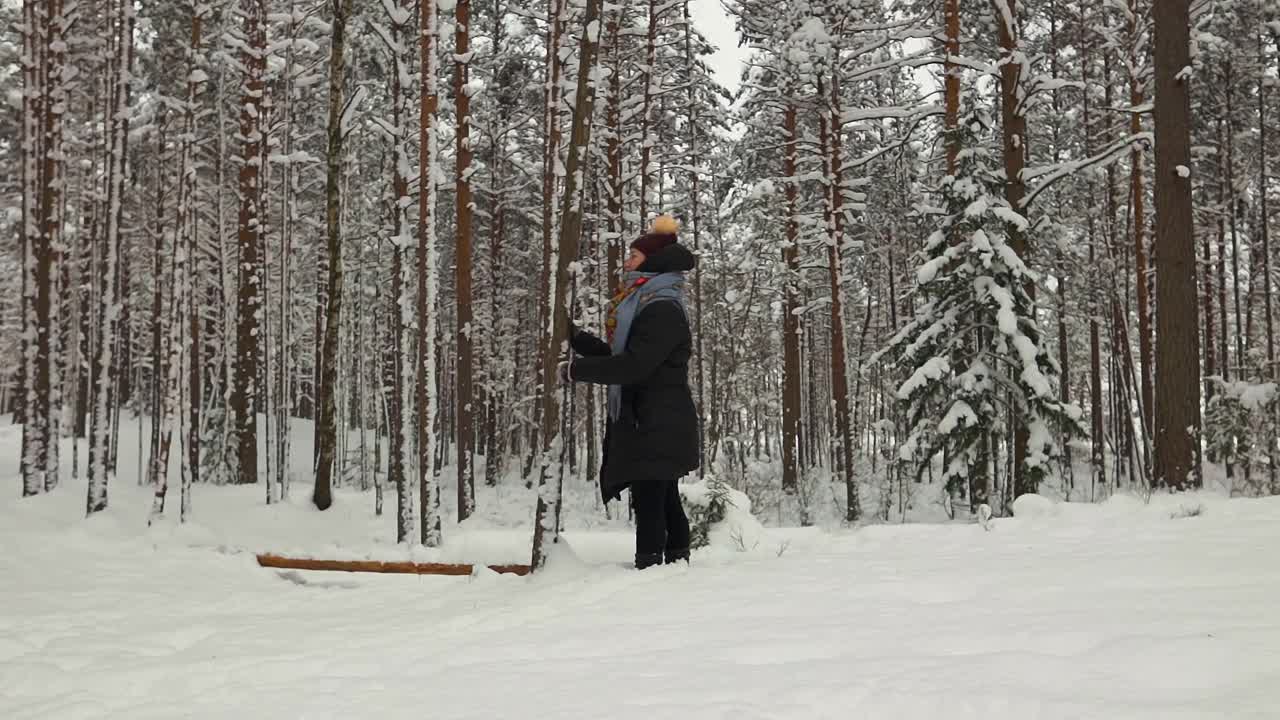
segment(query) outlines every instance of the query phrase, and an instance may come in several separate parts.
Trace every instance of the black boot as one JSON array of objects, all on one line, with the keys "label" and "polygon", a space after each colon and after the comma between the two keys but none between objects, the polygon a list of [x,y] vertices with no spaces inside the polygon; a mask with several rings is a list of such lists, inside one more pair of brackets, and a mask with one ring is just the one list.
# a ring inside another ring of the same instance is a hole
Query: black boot
[{"label": "black boot", "polygon": [[687,564],[690,560],[690,552],[688,548],[677,550],[668,550],[665,554],[665,564],[671,564],[682,561]]},{"label": "black boot", "polygon": [[661,553],[638,553],[635,558],[635,565],[636,569],[641,570],[663,563],[663,557]]}]

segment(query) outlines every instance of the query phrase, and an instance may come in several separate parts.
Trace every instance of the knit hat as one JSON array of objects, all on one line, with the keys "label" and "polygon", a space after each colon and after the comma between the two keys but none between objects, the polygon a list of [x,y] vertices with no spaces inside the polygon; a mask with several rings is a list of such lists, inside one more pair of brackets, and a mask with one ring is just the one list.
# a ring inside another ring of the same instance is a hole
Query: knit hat
[{"label": "knit hat", "polygon": [[646,257],[653,256],[668,246],[677,243],[678,222],[671,215],[659,215],[654,221],[650,231],[633,241],[630,246],[643,253]]}]

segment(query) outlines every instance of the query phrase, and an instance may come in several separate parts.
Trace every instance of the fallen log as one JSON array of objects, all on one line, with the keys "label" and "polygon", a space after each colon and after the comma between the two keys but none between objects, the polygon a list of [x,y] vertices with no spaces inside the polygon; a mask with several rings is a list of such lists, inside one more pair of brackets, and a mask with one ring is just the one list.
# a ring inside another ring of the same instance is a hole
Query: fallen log
[{"label": "fallen log", "polygon": [[[367,560],[332,560],[289,557],[264,553],[256,555],[258,564],[263,567],[284,569],[326,571],[412,574],[426,575],[467,576],[472,574],[475,566],[467,563],[422,563],[406,561],[387,562]],[[530,565],[489,565],[485,567],[494,572],[502,574],[527,575],[530,571]]]}]

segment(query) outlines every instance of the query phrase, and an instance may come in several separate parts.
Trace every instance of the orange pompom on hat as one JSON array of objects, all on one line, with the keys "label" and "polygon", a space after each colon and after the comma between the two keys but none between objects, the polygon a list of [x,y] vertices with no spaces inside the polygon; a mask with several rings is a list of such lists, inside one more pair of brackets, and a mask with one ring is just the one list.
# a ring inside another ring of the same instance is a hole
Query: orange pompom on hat
[{"label": "orange pompom on hat", "polygon": [[640,251],[647,257],[655,254],[668,246],[677,243],[678,222],[673,216],[664,214],[659,216],[654,219],[650,232],[641,236],[631,243],[631,247]]}]

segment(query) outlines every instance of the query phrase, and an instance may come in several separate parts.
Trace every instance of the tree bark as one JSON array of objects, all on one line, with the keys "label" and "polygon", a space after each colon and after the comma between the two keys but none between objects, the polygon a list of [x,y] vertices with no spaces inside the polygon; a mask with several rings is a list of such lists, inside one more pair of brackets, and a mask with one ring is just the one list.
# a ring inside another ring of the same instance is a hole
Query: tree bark
[{"label": "tree bark", "polygon": [[782,253],[784,264],[783,334],[784,358],[782,399],[783,421],[783,465],[782,488],[788,495],[798,492],[800,469],[801,363],[800,354],[801,332],[797,312],[799,308],[799,236],[797,170],[797,147],[800,140],[797,124],[797,109],[793,101],[787,100],[784,116],[785,147],[783,172],[787,183],[785,192],[787,205],[786,238]]},{"label": "tree bark", "polygon": [[[1099,318],[1104,310],[1096,292],[1091,292],[1088,307],[1089,316],[1091,439],[1091,500],[1095,499],[1098,487],[1106,487],[1105,445],[1102,387],[1100,323]],[[1090,64],[1088,58],[1094,48],[1092,41],[1086,41],[1083,53],[1086,59],[1081,62],[1083,87],[1082,104],[1085,156],[1092,156],[1092,141],[1094,125],[1091,117]],[[1098,268],[1097,235],[1094,214],[1088,213],[1087,226],[1089,267]],[[1093,32],[1086,6],[1081,6],[1081,37],[1090,38]],[[1087,179],[1088,195],[1088,206],[1094,207],[1095,189],[1093,175]]]},{"label": "tree bark", "polygon": [[552,308],[552,334],[542,361],[543,410],[542,457],[531,564],[537,570],[545,565],[547,545],[557,543],[559,535],[563,473],[561,468],[552,466],[552,456],[562,440],[558,433],[560,409],[556,389],[557,364],[567,343],[569,320],[567,301],[570,282],[569,264],[577,259],[583,218],[578,182],[579,171],[585,163],[590,141],[595,88],[592,80],[602,0],[588,0],[580,44],[579,65],[563,196],[561,200],[561,220]]},{"label": "tree bark", "polygon": [[435,0],[422,0],[419,11],[420,91],[419,125],[419,208],[417,246],[417,374],[416,383],[417,403],[420,413],[418,420],[418,460],[421,543],[430,548],[442,543],[438,477],[435,471],[437,404],[437,343],[436,334],[437,258],[435,228],[436,188],[432,173],[436,171],[438,129],[436,124],[438,55],[435,44],[439,32]]},{"label": "tree bark", "polygon": [[1155,485],[1178,490],[1201,487],[1198,447],[1201,427],[1199,381],[1199,339],[1195,320],[1198,316],[1193,235],[1190,138],[1190,91],[1189,14],[1190,0],[1165,0],[1155,18],[1154,51],[1156,86],[1155,111],[1157,245],[1161,269],[1157,286],[1157,348],[1156,381],[1159,387],[1180,390],[1161,393],[1155,407]]},{"label": "tree bark", "polygon": [[611,47],[611,64],[609,82],[609,96],[605,119],[609,130],[607,141],[608,176],[607,191],[608,266],[608,293],[611,298],[618,293],[621,278],[624,225],[623,210],[622,140],[623,126],[621,115],[622,96],[621,91],[621,72],[624,65],[620,27],[624,22],[627,4],[623,3],[610,10],[607,29]]},{"label": "tree bark", "polygon": [[[1020,91],[1022,69],[1019,40],[1017,34],[1018,9],[1016,0],[993,0],[1000,47],[1002,51],[1000,70],[1001,107],[1005,179],[1005,198],[1015,212],[1024,213],[1023,200],[1026,190],[1022,172],[1025,165],[1026,119],[1020,103]],[[1030,479],[1024,468],[1027,452],[1028,428],[1020,421],[1014,429],[1013,458],[1015,496],[1037,492],[1038,488]],[[1028,248],[1025,233],[1012,223],[1006,223],[1005,228],[1009,246],[1019,257],[1027,258]],[[1034,301],[1034,286],[1027,286],[1028,293]]]},{"label": "tree bark", "polygon": [[962,68],[955,62],[960,52],[960,32],[961,28],[959,0],[944,0],[944,24],[946,60],[944,64],[944,123],[947,137],[946,156],[946,170],[948,175],[954,175],[959,151],[959,141],[951,131],[958,127]]},{"label": "tree bark", "polygon": [[[1146,212],[1143,167],[1145,162],[1143,149],[1135,142],[1130,154],[1131,172],[1130,199],[1133,211],[1133,245],[1134,249],[1140,359],[1142,414],[1147,428],[1153,427],[1152,348],[1151,308],[1149,296],[1151,284],[1146,235]],[[1141,18],[1137,0],[1129,0],[1129,48],[1128,63],[1130,75],[1130,106],[1137,109],[1146,101],[1138,64],[1139,22]],[[1141,115],[1135,111],[1130,111],[1130,133],[1135,136],[1142,131]]]},{"label": "tree bark", "polygon": [[844,222],[842,170],[843,131],[839,76],[833,74],[827,117],[820,118],[820,129],[824,132],[829,121],[831,128],[828,187],[826,197],[828,205],[828,264],[831,299],[831,351],[830,358],[832,385],[831,389],[836,417],[838,460],[846,491],[846,522],[856,522],[861,514],[854,467],[852,427],[849,392],[846,329],[843,290],[843,268]]},{"label": "tree bark", "polygon": [[235,355],[229,408],[233,415],[237,448],[236,482],[242,484],[257,483],[257,394],[259,359],[259,333],[262,285],[262,264],[259,245],[262,219],[261,162],[265,129],[263,119],[267,44],[266,33],[266,8],[263,0],[241,0],[246,46],[242,63],[245,69],[244,88],[238,129],[242,140],[242,162],[238,177],[240,198],[238,226],[239,259],[237,264],[238,278]]},{"label": "tree bark", "polygon": [[456,7],[456,41],[454,91],[457,122],[456,143],[456,186],[457,234],[455,266],[457,369],[457,449],[458,465],[457,508],[459,522],[468,519],[474,510],[475,410],[472,327],[472,222],[473,214],[470,176],[473,153],[470,144],[470,102],[468,84],[470,0],[458,0]]},{"label": "tree bark", "polygon": [[410,130],[407,113],[408,88],[403,85],[409,76],[408,47],[404,42],[406,26],[412,16],[409,9],[397,4],[385,6],[389,16],[390,31],[385,43],[392,69],[388,74],[389,92],[392,105],[391,170],[389,200],[390,222],[394,230],[388,321],[392,336],[390,357],[382,363],[385,369],[384,392],[389,440],[388,480],[395,485],[397,496],[397,543],[408,543],[418,540],[416,524],[418,509],[414,503],[414,487],[409,478],[414,458],[414,437],[413,433],[416,367],[413,354],[414,326],[414,238],[409,222],[408,209],[411,204],[408,145]]},{"label": "tree bark", "polygon": [[344,136],[343,119],[345,84],[344,59],[347,23],[350,16],[352,0],[339,0],[333,4],[335,13],[332,25],[329,77],[326,200],[327,253],[328,259],[327,308],[324,325],[324,339],[321,351],[321,385],[316,393],[320,408],[315,483],[312,501],[319,510],[327,510],[332,503],[331,490],[337,441],[336,412],[338,345],[342,300],[342,254],[341,199]]},{"label": "tree bark", "polygon": [[135,17],[132,3],[121,2],[119,6],[113,29],[115,46],[110,81],[112,85],[108,125],[109,129],[108,169],[105,213],[106,223],[101,251],[101,293],[99,297],[92,388],[92,407],[89,432],[90,440],[86,513],[91,515],[107,508],[109,483],[114,475],[114,466],[110,463],[111,419],[112,402],[116,394],[113,390],[121,365],[116,351],[121,297],[118,289],[121,239],[122,204],[126,173],[129,119],[130,72]]}]

